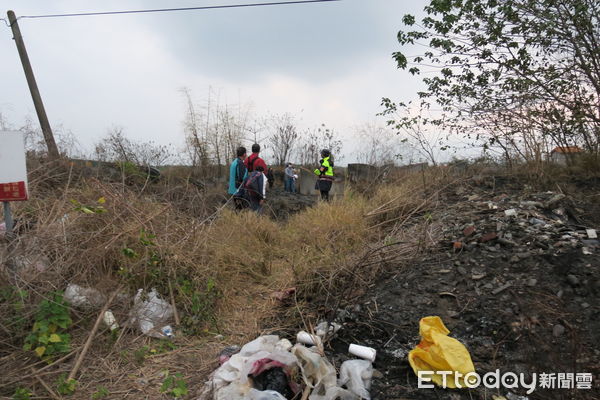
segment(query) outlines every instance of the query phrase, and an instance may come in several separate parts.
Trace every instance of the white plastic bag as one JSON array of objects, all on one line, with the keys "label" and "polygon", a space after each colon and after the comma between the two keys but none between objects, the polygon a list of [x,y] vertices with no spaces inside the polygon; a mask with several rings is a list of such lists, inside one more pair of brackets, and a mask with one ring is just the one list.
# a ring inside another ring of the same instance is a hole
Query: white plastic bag
[{"label": "white plastic bag", "polygon": [[129,314],[130,318],[129,322],[132,324],[137,324],[141,332],[149,336],[160,338],[164,338],[166,336],[160,332],[160,328],[167,324],[169,320],[173,317],[174,311],[171,305],[167,302],[159,297],[157,291],[153,288],[148,294],[146,299],[143,299],[143,289],[139,289],[134,299],[134,305]]},{"label": "white plastic bag", "polygon": [[86,288],[70,283],[65,290],[63,297],[67,302],[76,307],[87,308],[91,308],[93,309],[102,307],[107,302],[107,297],[96,289],[92,288]]},{"label": "white plastic bag", "polygon": [[338,383],[339,386],[345,386],[353,393],[364,399],[370,400],[370,395],[368,390],[370,387],[371,381],[373,374],[373,370],[371,362],[364,360],[349,360],[342,363],[340,370],[340,377]]},{"label": "white plastic bag", "polygon": [[[286,350],[291,344],[287,339],[280,339],[275,335],[266,335],[258,338],[246,344],[242,348],[220,367],[214,373],[211,380],[206,384],[210,386],[210,391],[205,391],[210,394],[212,390],[214,400],[247,400],[251,399],[278,400],[285,397],[273,397],[276,392],[268,391],[259,391],[253,388],[248,376],[253,367],[254,363],[265,358],[278,362],[292,369],[296,367],[298,360],[293,354]],[[203,398],[210,398],[208,394]]]},{"label": "white plastic bag", "polygon": [[272,390],[260,391],[253,388],[249,391],[248,396],[248,400],[288,400],[278,392]]}]

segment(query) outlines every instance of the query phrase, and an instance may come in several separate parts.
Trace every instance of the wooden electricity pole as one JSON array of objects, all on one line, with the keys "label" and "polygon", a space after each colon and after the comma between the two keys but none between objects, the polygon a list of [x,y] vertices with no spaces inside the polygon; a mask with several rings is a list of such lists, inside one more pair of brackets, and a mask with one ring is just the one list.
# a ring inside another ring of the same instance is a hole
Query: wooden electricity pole
[{"label": "wooden electricity pole", "polygon": [[50,125],[34,75],[28,56],[23,39],[21,35],[16,16],[12,10],[8,10],[7,14],[21,61],[36,111],[48,150],[49,159],[59,159],[59,154],[58,149]]}]

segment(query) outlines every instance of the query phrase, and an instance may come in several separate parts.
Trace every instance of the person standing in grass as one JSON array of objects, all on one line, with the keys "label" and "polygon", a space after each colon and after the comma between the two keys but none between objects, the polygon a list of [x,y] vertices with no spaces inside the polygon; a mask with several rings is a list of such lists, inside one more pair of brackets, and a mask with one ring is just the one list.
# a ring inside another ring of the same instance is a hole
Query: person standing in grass
[{"label": "person standing in grass", "polygon": [[258,165],[253,172],[249,173],[243,185],[246,199],[248,200],[250,209],[257,212],[258,214],[262,214],[263,206],[266,199],[266,189],[268,182],[268,180],[265,174],[262,165]]},{"label": "person standing in grass", "polygon": [[288,163],[284,173],[285,175],[285,191],[295,193],[295,186],[294,171],[293,167],[291,163]]},{"label": "person standing in grass", "polygon": [[334,164],[332,156],[330,150],[324,148],[321,152],[321,156],[322,158],[319,163],[319,168],[315,169],[314,173],[318,176],[316,187],[320,192],[322,200],[329,201],[329,193],[332,187],[332,184],[334,180],[334,169],[333,171]]},{"label": "person standing in grass", "polygon": [[239,210],[245,208],[246,202],[240,194],[240,189],[248,173],[244,161],[247,155],[247,151],[245,147],[241,146],[236,151],[237,156],[231,164],[229,174],[229,184],[228,193],[233,196],[235,208]]},{"label": "person standing in grass", "polygon": [[265,162],[259,155],[261,149],[259,144],[256,143],[252,145],[252,154],[245,160],[245,164],[247,168],[249,173],[255,171],[260,166],[262,167],[264,172],[268,172],[268,168]]}]

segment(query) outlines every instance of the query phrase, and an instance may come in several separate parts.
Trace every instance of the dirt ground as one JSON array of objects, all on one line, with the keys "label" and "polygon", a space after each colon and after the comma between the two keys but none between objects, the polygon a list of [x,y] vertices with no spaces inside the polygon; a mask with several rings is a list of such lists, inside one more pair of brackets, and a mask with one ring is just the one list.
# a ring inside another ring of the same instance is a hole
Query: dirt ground
[{"label": "dirt ground", "polygon": [[[332,345],[331,357],[338,362],[345,361],[348,343],[358,343],[376,348],[377,356],[374,366],[381,374],[373,382],[371,393],[373,399],[493,399],[492,395],[513,399],[599,399],[600,342],[600,241],[588,238],[585,228],[600,228],[600,195],[598,182],[581,182],[568,188],[557,187],[553,192],[538,192],[512,179],[476,177],[464,184],[453,187],[441,195],[444,207],[430,216],[440,239],[437,246],[425,255],[393,266],[359,298],[350,300],[335,316],[343,325]],[[532,373],[590,373],[593,377],[592,389],[537,390],[526,396],[521,389],[485,390],[418,389],[416,376],[408,363],[407,354],[419,341],[419,319],[432,315],[440,316],[454,337],[466,345],[479,375],[492,371],[524,373],[530,382]],[[516,215],[507,217],[505,210],[516,210]]]}]

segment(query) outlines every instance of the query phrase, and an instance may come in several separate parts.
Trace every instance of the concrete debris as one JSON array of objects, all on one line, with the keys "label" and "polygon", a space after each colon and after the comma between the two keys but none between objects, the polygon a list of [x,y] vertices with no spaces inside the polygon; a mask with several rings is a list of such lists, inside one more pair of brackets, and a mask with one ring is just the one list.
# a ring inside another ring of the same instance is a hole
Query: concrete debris
[{"label": "concrete debris", "polygon": [[495,295],[496,295],[507,289],[511,287],[513,285],[510,283],[508,283],[492,291],[492,294]]},{"label": "concrete debris", "polygon": [[476,229],[475,226],[471,225],[467,227],[463,230],[463,233],[465,237],[471,236],[474,233]]},{"label": "concrete debris", "polygon": [[575,286],[579,285],[579,279],[574,275],[571,274],[567,275],[567,281],[571,286]]},{"label": "concrete debris", "polygon": [[562,194],[563,193],[559,193],[554,195],[544,204],[544,208],[548,209],[552,209],[554,207],[560,202],[566,198],[566,195]]},{"label": "concrete debris", "polygon": [[560,324],[556,324],[553,328],[553,335],[554,337],[558,337],[563,335],[565,331],[565,327],[564,326]]}]

